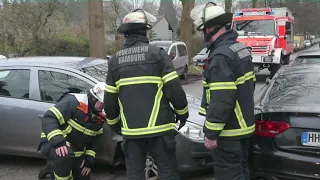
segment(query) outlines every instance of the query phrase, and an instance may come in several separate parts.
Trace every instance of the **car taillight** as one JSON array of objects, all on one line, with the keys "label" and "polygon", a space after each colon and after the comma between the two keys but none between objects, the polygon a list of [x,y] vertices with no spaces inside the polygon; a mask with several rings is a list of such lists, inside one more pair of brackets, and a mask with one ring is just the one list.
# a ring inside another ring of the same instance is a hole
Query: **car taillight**
[{"label": "car taillight", "polygon": [[263,120],[258,120],[255,122],[256,126],[255,134],[261,136],[269,137],[273,137],[285,131],[290,128],[290,125],[288,123],[280,122],[271,121]]},{"label": "car taillight", "polygon": [[208,59],[207,57],[204,61],[204,65],[202,66],[203,70],[205,70],[207,61],[208,61]]}]

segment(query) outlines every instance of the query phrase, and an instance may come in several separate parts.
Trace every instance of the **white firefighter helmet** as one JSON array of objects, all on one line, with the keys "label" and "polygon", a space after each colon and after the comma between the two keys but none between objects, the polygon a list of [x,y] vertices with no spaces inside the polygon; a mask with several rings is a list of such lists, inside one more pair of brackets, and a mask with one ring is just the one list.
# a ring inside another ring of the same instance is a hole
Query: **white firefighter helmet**
[{"label": "white firefighter helmet", "polygon": [[90,93],[97,99],[102,103],[103,103],[104,99],[104,93],[106,85],[106,83],[102,82],[98,82],[100,83],[97,83],[94,87],[90,89]]},{"label": "white firefighter helmet", "polygon": [[207,4],[203,4],[195,6],[192,10],[191,9],[190,15],[193,20],[196,27],[198,31],[200,31],[204,29],[204,25],[205,26],[224,25],[228,23],[232,22],[232,18],[233,14],[231,13],[226,13],[224,9],[221,7],[212,2],[208,2]]},{"label": "white firefighter helmet", "polygon": [[116,30],[120,33],[123,34],[128,31],[136,29],[151,29],[152,27],[153,26],[149,23],[154,23],[158,20],[157,19],[155,16],[148,12],[141,9],[137,9],[132,12],[126,15],[123,19],[122,23],[118,29]]}]

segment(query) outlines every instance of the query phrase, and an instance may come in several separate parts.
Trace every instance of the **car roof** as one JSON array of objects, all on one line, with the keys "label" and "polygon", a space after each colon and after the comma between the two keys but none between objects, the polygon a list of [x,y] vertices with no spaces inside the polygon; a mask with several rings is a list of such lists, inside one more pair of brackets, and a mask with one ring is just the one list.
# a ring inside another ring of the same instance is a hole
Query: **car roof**
[{"label": "car roof", "polygon": [[99,64],[107,63],[107,60],[105,59],[89,57],[82,57],[62,56],[34,56],[32,57],[20,57],[1,59],[0,62],[0,66],[31,66],[50,67],[54,66],[59,67],[66,67],[75,69],[79,69],[85,67],[91,66]]},{"label": "car roof", "polygon": [[284,66],[283,68],[279,69],[279,74],[282,75],[294,74],[301,73],[319,73],[320,71],[320,64],[299,64],[299,66]]},{"label": "car roof", "polygon": [[170,41],[166,41],[160,40],[162,41],[150,41],[150,45],[151,44],[161,43],[171,45],[176,45],[180,44],[185,45],[185,43],[181,41],[173,41],[175,42]]},{"label": "car roof", "polygon": [[305,56],[320,56],[320,51],[318,50],[315,50],[311,51],[306,51],[300,54],[298,57]]}]

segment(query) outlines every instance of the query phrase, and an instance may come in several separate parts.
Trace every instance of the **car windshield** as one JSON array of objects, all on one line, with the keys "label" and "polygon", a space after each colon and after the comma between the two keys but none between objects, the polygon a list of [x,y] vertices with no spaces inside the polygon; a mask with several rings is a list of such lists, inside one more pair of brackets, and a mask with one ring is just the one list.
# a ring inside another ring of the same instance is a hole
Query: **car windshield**
[{"label": "car windshield", "polygon": [[240,37],[241,36],[260,35],[275,35],[275,24],[274,20],[246,20],[244,21],[234,21],[234,25]]},{"label": "car windshield", "polygon": [[320,55],[318,56],[303,56],[299,57],[293,61],[293,64],[309,64],[316,63],[320,63]]},{"label": "car windshield", "polygon": [[320,104],[320,72],[304,72],[298,73],[293,73],[281,75],[275,79],[267,98],[270,104]]},{"label": "car windshield", "polygon": [[202,49],[199,53],[201,55],[205,55],[207,50],[207,48]]},{"label": "car windshield", "polygon": [[93,77],[99,81],[105,82],[108,69],[108,64],[106,63],[102,64],[98,64],[93,66],[89,66],[81,69],[79,70]]},{"label": "car windshield", "polygon": [[150,44],[158,47],[162,47],[167,53],[171,44],[166,42],[150,42]]}]

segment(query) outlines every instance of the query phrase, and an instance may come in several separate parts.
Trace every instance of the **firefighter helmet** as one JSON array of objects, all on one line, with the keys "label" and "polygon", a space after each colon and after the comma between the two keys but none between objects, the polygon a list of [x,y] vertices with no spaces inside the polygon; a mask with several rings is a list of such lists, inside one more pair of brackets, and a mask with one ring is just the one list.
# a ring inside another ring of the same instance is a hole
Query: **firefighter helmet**
[{"label": "firefighter helmet", "polygon": [[151,29],[152,27],[153,26],[149,23],[153,23],[157,21],[157,18],[153,15],[148,12],[141,9],[137,9],[132,12],[126,15],[123,19],[122,23],[117,30],[118,32],[119,33],[124,34],[132,30],[147,29]]},{"label": "firefighter helmet", "polygon": [[90,89],[90,93],[97,99],[102,103],[103,103],[104,99],[104,88],[105,90],[106,83],[102,82],[98,82],[100,83],[97,83],[94,87]]},{"label": "firefighter helmet", "polygon": [[221,7],[212,2],[208,2],[207,4],[203,4],[195,6],[191,11],[190,15],[193,20],[197,30],[199,31],[204,30],[205,27],[208,27],[218,25],[225,25],[232,22],[232,19],[233,13],[226,13],[224,9]]}]

